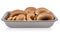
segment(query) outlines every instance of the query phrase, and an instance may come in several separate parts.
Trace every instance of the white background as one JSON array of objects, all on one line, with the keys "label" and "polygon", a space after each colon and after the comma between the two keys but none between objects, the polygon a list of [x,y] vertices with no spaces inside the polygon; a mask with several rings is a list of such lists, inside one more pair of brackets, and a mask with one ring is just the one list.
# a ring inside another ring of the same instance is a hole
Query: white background
[{"label": "white background", "polygon": [[59,20],[60,16],[60,1],[58,0],[0,0],[0,18],[1,20],[2,16],[6,13],[5,12],[14,10],[15,9],[22,9],[23,10],[27,7],[28,7],[32,6],[37,8],[40,7],[44,7],[50,10],[57,16],[58,20],[58,22],[57,20],[51,28],[10,28],[6,26],[4,22],[0,20],[0,36],[0,40],[60,40],[60,18]]}]

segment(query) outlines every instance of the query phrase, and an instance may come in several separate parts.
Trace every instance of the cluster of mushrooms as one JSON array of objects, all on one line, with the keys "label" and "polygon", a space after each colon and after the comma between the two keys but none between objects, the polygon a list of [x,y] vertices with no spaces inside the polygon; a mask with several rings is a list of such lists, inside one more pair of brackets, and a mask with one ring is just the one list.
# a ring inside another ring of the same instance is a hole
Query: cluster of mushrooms
[{"label": "cluster of mushrooms", "polygon": [[37,9],[33,7],[29,7],[24,10],[17,10],[11,11],[7,19],[8,20],[19,20],[26,21],[39,20],[54,20],[54,16],[53,16],[52,12],[45,8],[41,7],[42,8],[37,8]]}]

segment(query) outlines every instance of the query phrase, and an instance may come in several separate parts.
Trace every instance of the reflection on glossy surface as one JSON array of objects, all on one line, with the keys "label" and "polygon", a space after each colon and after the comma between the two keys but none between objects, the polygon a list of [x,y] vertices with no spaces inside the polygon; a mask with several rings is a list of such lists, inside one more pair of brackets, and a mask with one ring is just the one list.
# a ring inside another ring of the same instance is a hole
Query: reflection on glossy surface
[{"label": "reflection on glossy surface", "polygon": [[51,31],[53,29],[49,28],[7,28],[6,31]]}]

